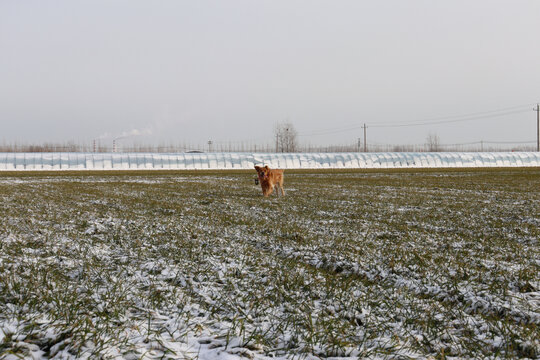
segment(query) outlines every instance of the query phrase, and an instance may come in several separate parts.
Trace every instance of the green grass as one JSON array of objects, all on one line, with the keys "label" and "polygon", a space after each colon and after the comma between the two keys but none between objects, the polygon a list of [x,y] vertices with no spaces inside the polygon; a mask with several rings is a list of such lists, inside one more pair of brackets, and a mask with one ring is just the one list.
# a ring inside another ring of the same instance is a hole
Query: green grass
[{"label": "green grass", "polygon": [[197,349],[179,346],[197,340],[200,345],[252,357],[261,354],[277,356],[403,356],[532,358],[540,356],[538,294],[540,283],[540,169],[513,169],[449,170],[349,171],[285,171],[285,197],[264,198],[253,182],[255,171],[216,172],[208,171],[0,173],[0,299],[0,355],[25,356],[39,349],[46,356],[122,356],[175,358],[198,357]]}]

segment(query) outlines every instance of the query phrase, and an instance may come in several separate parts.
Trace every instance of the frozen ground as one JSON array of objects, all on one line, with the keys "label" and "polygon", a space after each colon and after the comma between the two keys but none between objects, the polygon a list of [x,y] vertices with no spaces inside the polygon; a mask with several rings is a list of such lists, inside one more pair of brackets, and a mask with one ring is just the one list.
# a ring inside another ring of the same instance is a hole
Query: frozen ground
[{"label": "frozen ground", "polygon": [[538,358],[540,354],[540,169],[505,170],[365,172],[285,172],[286,197],[264,199],[253,182],[254,172],[160,173],[123,173],[1,174],[0,185],[0,359],[34,358],[219,359],[258,358]]}]

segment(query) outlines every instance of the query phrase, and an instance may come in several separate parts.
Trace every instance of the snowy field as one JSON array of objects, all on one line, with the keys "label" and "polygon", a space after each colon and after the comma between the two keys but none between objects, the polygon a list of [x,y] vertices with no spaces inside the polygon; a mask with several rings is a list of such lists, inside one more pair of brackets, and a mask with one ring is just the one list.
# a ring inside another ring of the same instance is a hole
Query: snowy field
[{"label": "snowy field", "polygon": [[230,172],[0,173],[0,359],[81,358],[165,359],[372,358],[540,358],[540,168],[499,170],[316,171],[285,171],[285,197],[264,199],[254,181],[255,172]]}]

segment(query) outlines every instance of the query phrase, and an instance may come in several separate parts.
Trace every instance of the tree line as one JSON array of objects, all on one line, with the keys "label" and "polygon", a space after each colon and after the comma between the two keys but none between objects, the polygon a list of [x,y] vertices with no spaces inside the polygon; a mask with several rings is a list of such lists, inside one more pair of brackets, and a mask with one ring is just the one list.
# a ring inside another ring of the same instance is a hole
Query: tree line
[{"label": "tree line", "polygon": [[[312,152],[332,153],[337,152],[363,152],[364,144],[359,141],[352,143],[323,145],[300,143],[298,132],[290,121],[275,124],[273,141],[268,141],[264,143],[252,141],[229,141],[217,142],[211,141],[201,144],[188,143],[148,144],[141,143],[129,144],[107,144],[97,141],[87,144],[78,144],[73,142],[33,144],[4,143],[0,144],[0,152],[135,152],[158,153],[207,152],[231,152],[278,153],[299,152],[303,153]],[[438,135],[431,132],[426,138],[425,143],[419,144],[387,144],[367,143],[367,152],[446,152],[450,151],[461,152],[465,151],[476,152],[521,151],[535,151],[535,146],[524,144],[509,144],[477,141],[473,143],[461,144],[442,144]]]}]

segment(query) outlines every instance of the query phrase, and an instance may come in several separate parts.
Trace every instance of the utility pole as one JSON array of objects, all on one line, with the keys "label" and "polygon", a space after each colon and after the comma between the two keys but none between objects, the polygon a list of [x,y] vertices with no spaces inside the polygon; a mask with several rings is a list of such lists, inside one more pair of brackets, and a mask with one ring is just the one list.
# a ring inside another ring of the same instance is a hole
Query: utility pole
[{"label": "utility pole", "polygon": [[286,137],[285,135],[286,141],[286,151],[284,152],[289,153],[290,151],[289,147],[290,143],[289,132],[289,128],[287,126],[286,131]]},{"label": "utility pole", "polygon": [[366,131],[367,127],[365,123],[364,124],[362,127],[364,131],[364,152],[367,152],[367,146],[366,135]]},{"label": "utility pole", "polygon": [[537,105],[536,109],[534,109],[537,113],[537,152],[540,152],[540,104],[537,104]]}]

